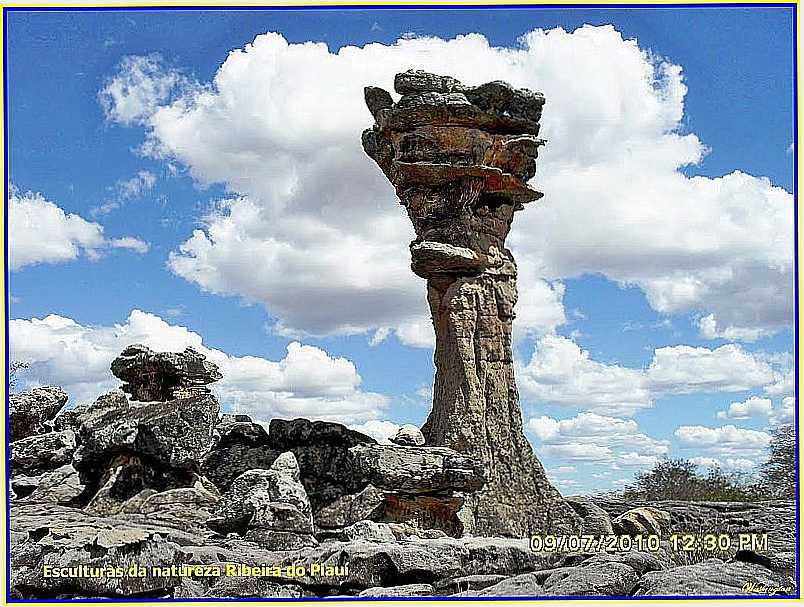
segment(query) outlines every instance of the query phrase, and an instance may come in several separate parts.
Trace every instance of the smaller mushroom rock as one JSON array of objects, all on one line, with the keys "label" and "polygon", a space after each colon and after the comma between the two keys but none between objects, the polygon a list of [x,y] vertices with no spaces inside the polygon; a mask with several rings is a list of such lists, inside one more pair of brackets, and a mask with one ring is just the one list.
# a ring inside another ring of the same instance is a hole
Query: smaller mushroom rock
[{"label": "smaller mushroom rock", "polygon": [[205,356],[188,346],[182,353],[168,352],[155,352],[139,343],[127,347],[111,364],[112,373],[124,382],[123,391],[131,395],[132,400],[145,402],[170,400],[206,394],[210,392],[207,385],[223,378],[216,364],[206,360]]}]

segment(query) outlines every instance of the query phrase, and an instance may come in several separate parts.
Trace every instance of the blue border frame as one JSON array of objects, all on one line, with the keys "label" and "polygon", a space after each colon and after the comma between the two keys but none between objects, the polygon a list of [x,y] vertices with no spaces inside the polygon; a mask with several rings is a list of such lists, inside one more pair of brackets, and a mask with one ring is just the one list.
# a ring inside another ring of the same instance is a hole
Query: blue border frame
[{"label": "blue border frame", "polygon": [[8,54],[4,47],[3,60],[4,164],[5,196],[4,207],[5,337],[5,438],[4,450],[6,486],[6,583],[4,604],[97,603],[175,603],[256,602],[260,603],[291,602],[350,602],[405,601],[426,602],[439,601],[464,602],[593,600],[621,600],[637,601],[656,600],[679,601],[724,600],[760,600],[801,599],[800,526],[801,489],[800,484],[800,419],[798,403],[799,391],[799,340],[798,177],[798,54],[797,3],[785,2],[774,3],[748,2],[698,3],[693,2],[674,4],[583,4],[540,3],[536,4],[420,5],[386,5],[378,4],[333,6],[325,5],[291,6],[229,6],[223,5],[201,6],[120,6],[90,7],[4,6],[2,12],[3,38],[7,40],[7,14],[11,12],[73,12],[140,11],[298,11],[321,10],[337,11],[350,10],[457,10],[524,9],[666,9],[689,8],[793,8],[793,38],[796,42],[793,57],[793,158],[795,163],[793,181],[794,243],[794,396],[795,400],[794,423],[796,435],[796,594],[771,596],[756,594],[678,596],[674,595],[639,596],[622,595],[606,596],[588,595],[574,596],[414,597],[351,597],[273,598],[269,597],[219,598],[129,598],[45,599],[15,599],[11,597],[11,569],[10,478],[8,400],[10,389],[9,359],[10,355],[10,325],[8,252],[9,248],[8,205],[8,72],[7,68]]}]

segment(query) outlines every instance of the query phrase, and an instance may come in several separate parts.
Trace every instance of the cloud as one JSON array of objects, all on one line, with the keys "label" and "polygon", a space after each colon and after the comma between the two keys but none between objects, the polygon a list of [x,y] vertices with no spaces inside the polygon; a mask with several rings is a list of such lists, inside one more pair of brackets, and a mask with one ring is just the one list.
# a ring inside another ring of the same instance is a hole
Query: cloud
[{"label": "cloud", "polygon": [[590,358],[590,354],[569,338],[552,334],[538,338],[530,361],[518,369],[519,384],[523,396],[529,400],[579,406],[612,415],[629,416],[638,410],[651,407],[655,399],[665,395],[704,392],[737,392],[768,384],[776,380],[777,374],[765,360],[733,344],[729,344],[713,349],[680,345],[655,349],[651,363],[645,370],[598,362]]},{"label": "cloud", "polygon": [[107,120],[125,125],[142,124],[155,112],[159,105],[169,100],[174,89],[185,81],[178,71],[166,67],[162,58],[158,53],[145,56],[125,56],[118,66],[117,73],[108,79],[98,95],[98,99],[104,111]]},{"label": "cloud", "polygon": [[772,395],[793,395],[795,388],[794,373],[794,369],[792,365],[788,365],[787,369],[781,372],[777,372],[773,383],[765,387],[765,393]]},{"label": "cloud", "polygon": [[648,467],[656,463],[659,456],[666,455],[669,450],[669,441],[655,439],[640,432],[636,421],[631,419],[627,420],[604,416],[591,412],[583,412],[570,419],[559,420],[544,416],[529,419],[526,426],[527,430],[540,441],[541,445],[537,444],[536,449],[538,453],[554,457],[563,462],[591,462],[622,467]]},{"label": "cloud", "polygon": [[400,425],[390,421],[384,420],[370,420],[361,424],[351,424],[349,428],[370,436],[382,444],[391,444],[389,439],[394,437],[399,429]]},{"label": "cloud", "polygon": [[9,213],[9,266],[12,271],[40,263],[61,263],[74,260],[83,254],[90,259],[96,259],[106,250],[116,248],[128,249],[140,253],[148,252],[149,245],[143,241],[133,237],[107,239],[104,235],[104,228],[99,224],[87,221],[76,214],[67,213],[54,203],[46,200],[42,194],[30,192],[21,193],[12,185],[9,191],[8,207]]},{"label": "cloud", "polygon": [[[771,332],[792,322],[792,195],[766,180],[737,171],[719,178],[687,177],[678,168],[698,163],[708,150],[694,133],[681,134],[686,88],[681,67],[659,59],[609,26],[585,26],[569,33],[560,28],[527,32],[513,48],[492,47],[482,35],[471,34],[447,40],[431,37],[405,37],[389,45],[348,46],[331,53],[324,43],[289,44],[279,33],[265,33],[226,57],[211,83],[190,88],[171,101],[170,91],[180,77],[151,58],[129,58],[100,94],[110,120],[145,125],[147,153],[185,167],[199,184],[221,183],[232,192],[170,258],[170,269],[207,291],[262,303],[280,320],[279,328],[299,335],[360,332],[385,327],[398,332],[407,344],[430,345],[421,331],[404,336],[403,326],[421,326],[427,314],[423,284],[410,273],[407,244],[414,235],[390,185],[360,147],[360,132],[373,122],[362,100],[362,87],[369,84],[391,89],[394,74],[412,67],[451,74],[469,84],[501,79],[546,93],[542,134],[550,141],[543,152],[535,184],[547,196],[518,215],[509,240],[522,272],[517,334],[543,334],[564,321],[561,292],[552,280],[598,272],[619,283],[640,286],[654,309],[666,314],[693,311],[706,318],[713,333],[742,339]],[[269,272],[252,272],[253,259],[260,259]]]},{"label": "cloud", "polygon": [[796,405],[796,400],[794,396],[789,396],[782,399],[780,405],[771,415],[769,420],[772,425],[777,425],[793,423],[795,419]]},{"label": "cloud", "polygon": [[699,318],[698,324],[700,336],[706,339],[722,339],[738,341],[752,342],[769,335],[774,331],[762,328],[751,328],[729,327],[722,330],[718,328],[717,322],[713,314]]},{"label": "cloud", "polygon": [[733,419],[742,420],[757,416],[770,416],[772,412],[772,400],[753,396],[742,402],[732,402],[725,411],[720,411],[716,414],[718,419]]},{"label": "cloud", "polygon": [[133,309],[125,323],[111,326],[84,326],[69,318],[53,315],[40,319],[13,319],[10,328],[12,358],[32,363],[24,378],[31,383],[51,383],[61,385],[70,393],[72,403],[94,400],[99,394],[119,386],[120,382],[110,374],[110,362],[129,344],[142,343],[156,350],[179,352],[190,345],[220,366],[224,379],[212,385],[223,406],[230,410],[248,414],[259,420],[267,421],[274,417],[324,419],[346,423],[362,423],[377,418],[387,406],[386,396],[360,390],[361,378],[352,362],[344,358],[331,356],[319,348],[295,342],[288,344],[285,357],[278,361],[252,356],[231,356],[222,351],[205,346],[200,335],[182,326],[169,324],[158,316]]},{"label": "cloud", "polygon": [[137,174],[130,178],[125,180],[121,180],[116,183],[114,188],[115,194],[113,198],[98,206],[91,208],[92,215],[95,216],[107,214],[121,207],[130,200],[138,198],[152,189],[156,182],[156,175],[146,170],[141,170]]},{"label": "cloud", "polygon": [[756,467],[758,461],[742,458],[725,458],[721,459],[712,457],[693,457],[689,460],[697,465],[708,469],[718,468],[724,471],[745,472],[752,470]]},{"label": "cloud", "polygon": [[715,428],[702,426],[681,426],[675,430],[674,435],[683,448],[693,448],[716,457],[740,457],[744,459],[760,456],[768,446],[771,438],[769,434],[765,432],[737,427],[732,424]]}]

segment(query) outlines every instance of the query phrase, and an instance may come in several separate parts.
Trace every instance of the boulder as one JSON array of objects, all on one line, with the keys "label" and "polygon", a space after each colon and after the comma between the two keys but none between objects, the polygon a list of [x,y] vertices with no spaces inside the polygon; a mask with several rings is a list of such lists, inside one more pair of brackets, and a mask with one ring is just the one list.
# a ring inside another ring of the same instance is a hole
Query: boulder
[{"label": "boulder", "polygon": [[362,520],[378,518],[381,514],[384,501],[385,493],[379,490],[372,485],[367,485],[364,489],[357,493],[342,496],[333,502],[314,513],[314,518],[316,526],[321,529],[331,529],[345,527]]},{"label": "boulder", "polygon": [[162,511],[174,517],[194,518],[201,522],[207,520],[222,497],[213,486],[212,491],[199,480],[191,487],[184,487],[172,489],[163,492],[153,493],[144,498],[138,509],[142,514],[150,514]]},{"label": "boulder", "polygon": [[166,352],[155,352],[141,344],[134,344],[127,347],[111,364],[112,373],[124,382],[122,389],[136,401],[167,401],[203,395],[209,393],[207,385],[223,378],[216,364],[206,360],[205,356],[188,346],[182,353]]},{"label": "boulder", "polygon": [[76,437],[74,432],[70,430],[62,431],[30,436],[10,443],[10,460],[13,474],[24,473],[54,469],[71,462],[76,446]]},{"label": "boulder", "polygon": [[245,420],[243,415],[238,423],[227,422],[219,424],[220,441],[202,460],[201,471],[223,492],[227,491],[234,479],[250,469],[269,469],[281,452],[291,451],[299,463],[300,477],[315,512],[332,504],[343,496],[358,494],[369,483],[350,468],[349,448],[361,444],[377,444],[374,439],[337,423],[317,421],[313,422],[305,419],[283,420],[277,419],[271,420],[267,435],[261,426]]},{"label": "boulder", "polygon": [[657,508],[644,506],[629,510],[612,520],[612,526],[615,534],[632,536],[637,535],[660,535],[669,529],[670,523],[670,514]]},{"label": "boulder", "polygon": [[636,585],[638,578],[636,571],[626,564],[614,561],[606,562],[599,562],[595,561],[578,567],[568,568],[557,571],[545,579],[543,586],[544,594],[559,596],[628,596]]},{"label": "boulder", "polygon": [[12,478],[10,482],[14,497],[17,501],[38,503],[61,504],[67,505],[75,503],[82,494],[85,488],[81,482],[78,473],[72,465],[66,464],[56,469],[44,472],[36,476],[28,476],[22,475]]},{"label": "boulder", "polygon": [[457,491],[474,491],[482,487],[484,482],[483,469],[478,461],[445,447],[411,447],[392,445],[357,445],[349,450],[354,474],[361,476],[377,488],[408,494],[427,494]]},{"label": "boulder", "polygon": [[564,499],[569,505],[582,519],[581,533],[595,535],[610,535],[614,533],[610,515],[603,509],[596,505],[588,498],[580,496],[565,496]]},{"label": "boulder", "polygon": [[396,536],[389,525],[385,523],[379,523],[367,520],[361,520],[343,529],[340,533],[338,537],[341,541],[349,541],[360,540],[374,542],[392,542],[396,540]]},{"label": "boulder", "polygon": [[13,442],[49,431],[45,423],[55,417],[68,400],[68,395],[62,388],[54,386],[45,386],[18,393],[8,395],[8,417],[9,441]]},{"label": "boulder", "polygon": [[279,456],[270,470],[256,469],[245,472],[234,481],[206,523],[209,528],[221,534],[236,533],[267,548],[275,550],[284,550],[316,545],[313,535],[312,513],[310,503],[304,488],[299,481],[298,465],[292,453],[288,452]]},{"label": "boulder", "polygon": [[213,445],[213,432],[220,408],[217,400],[212,394],[161,402],[140,403],[131,401],[120,391],[114,391],[99,397],[93,406],[86,406],[76,411],[76,422],[81,443],[82,459],[87,461],[102,459],[109,455],[123,452],[135,454],[167,467],[193,469],[197,468],[199,461]]},{"label": "boulder", "polygon": [[[125,453],[112,456],[107,460],[86,459],[79,457],[83,449],[79,448],[75,461],[88,485],[86,511],[98,515],[106,516],[121,512],[130,499],[142,494],[145,489],[156,492],[176,487],[187,487],[193,484],[195,476],[191,470],[173,469],[139,456]],[[93,476],[105,468],[105,472],[99,479]],[[98,460],[102,464],[94,464]]]},{"label": "boulder", "polygon": [[394,437],[389,440],[396,445],[418,446],[422,446],[425,444],[425,440],[420,430],[417,426],[410,424],[401,426]]}]

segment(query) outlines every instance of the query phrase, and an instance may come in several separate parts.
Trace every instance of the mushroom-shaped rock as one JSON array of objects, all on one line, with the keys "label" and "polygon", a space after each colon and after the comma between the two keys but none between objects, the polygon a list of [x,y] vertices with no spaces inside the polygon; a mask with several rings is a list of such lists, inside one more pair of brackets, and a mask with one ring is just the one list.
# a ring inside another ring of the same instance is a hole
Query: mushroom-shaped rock
[{"label": "mushroom-shaped rock", "polygon": [[496,81],[474,86],[465,85],[451,77],[412,70],[396,75],[395,90],[403,96],[388,108],[386,97],[372,90],[371,99],[386,99],[381,108],[375,103],[368,104],[376,123],[362,134],[363,147],[393,185],[416,233],[410,245],[412,271],[427,281],[427,297],[436,336],[434,398],[432,411],[421,429],[428,445],[449,447],[478,460],[487,476],[483,489],[468,498],[463,514],[471,534],[529,536],[541,532],[568,533],[580,530],[580,518],[552,486],[524,434],[511,345],[517,271],[512,253],[504,246],[516,212],[543,196],[528,184],[535,173],[539,147],[545,142],[538,138],[544,95]]},{"label": "mushroom-shaped rock", "polygon": [[204,355],[189,347],[180,353],[170,352],[155,352],[142,344],[135,344],[127,347],[111,364],[111,369],[114,375],[125,382],[122,389],[136,401],[166,401],[209,393],[207,385],[223,378],[216,364],[206,360]]}]

